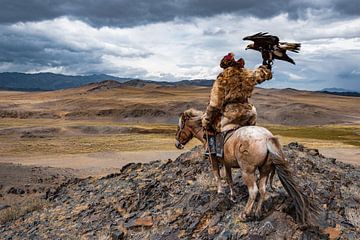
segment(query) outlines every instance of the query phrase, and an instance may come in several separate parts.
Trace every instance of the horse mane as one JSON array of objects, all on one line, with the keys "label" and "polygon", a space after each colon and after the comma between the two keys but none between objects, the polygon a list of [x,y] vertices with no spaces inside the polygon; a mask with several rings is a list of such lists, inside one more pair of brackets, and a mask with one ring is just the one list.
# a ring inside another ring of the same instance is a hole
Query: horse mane
[{"label": "horse mane", "polygon": [[[185,115],[183,116],[186,116],[193,119],[193,120],[197,120],[202,118],[204,114],[202,111],[197,110],[193,108],[192,108],[185,110],[183,114]],[[195,118],[197,119],[194,119]]]}]

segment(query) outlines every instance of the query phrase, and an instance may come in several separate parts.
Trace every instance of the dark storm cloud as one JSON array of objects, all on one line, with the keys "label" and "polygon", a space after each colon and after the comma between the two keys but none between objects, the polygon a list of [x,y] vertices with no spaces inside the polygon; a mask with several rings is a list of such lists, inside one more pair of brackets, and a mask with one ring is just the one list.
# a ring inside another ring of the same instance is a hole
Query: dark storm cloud
[{"label": "dark storm cloud", "polygon": [[134,68],[123,66],[114,66],[103,61],[103,55],[107,55],[115,57],[138,58],[145,58],[152,55],[148,52],[140,53],[121,53],[121,51],[112,52],[112,50],[105,49],[101,46],[93,45],[85,49],[77,47],[68,42],[61,40],[57,40],[52,36],[44,34],[38,34],[36,30],[25,32],[20,31],[10,26],[0,26],[0,71],[15,71],[25,72],[48,71],[58,71],[69,74],[89,74],[100,73],[117,74],[121,72],[125,75],[135,77],[146,74],[146,70],[139,68]]},{"label": "dark storm cloud", "polygon": [[117,26],[126,27],[156,22],[170,21],[176,18],[201,17],[209,17],[217,14],[226,13],[234,13],[246,16],[254,16],[260,18],[267,18],[275,16],[281,13],[288,13],[291,18],[297,18],[305,15],[307,9],[317,9],[328,8],[345,15],[359,15],[359,5],[357,0],[315,1],[298,1],[292,0],[270,1],[218,0],[159,0],[155,1],[143,0],[123,1],[125,0],[104,0],[100,1],[92,0],[58,0],[54,1],[36,0],[28,0],[24,1],[16,0],[0,0],[0,23],[14,23],[19,22],[47,20],[62,16],[71,16],[82,20],[97,26]]},{"label": "dark storm cloud", "polygon": [[99,63],[98,56],[96,56],[92,53],[69,47],[69,46],[54,41],[44,35],[43,36],[27,34],[12,31],[12,30],[6,27],[4,28],[0,28],[0,62],[23,64],[30,64],[53,67],[62,66],[68,66],[79,62],[83,59],[87,59],[87,62],[92,63]]},{"label": "dark storm cloud", "polygon": [[334,9],[336,9],[339,13],[347,15],[355,16],[359,16],[360,14],[360,5],[358,0],[345,0],[347,1],[340,0],[336,0],[333,5]]}]

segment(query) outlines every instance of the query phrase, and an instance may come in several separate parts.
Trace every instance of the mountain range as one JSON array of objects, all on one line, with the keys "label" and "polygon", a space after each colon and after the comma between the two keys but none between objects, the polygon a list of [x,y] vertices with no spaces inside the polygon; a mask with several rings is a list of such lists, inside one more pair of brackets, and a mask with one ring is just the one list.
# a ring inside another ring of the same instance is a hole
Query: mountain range
[{"label": "mountain range", "polygon": [[320,92],[330,94],[344,96],[349,96],[360,97],[360,92],[346,89],[340,88],[325,88],[320,91]]},{"label": "mountain range", "polygon": [[[124,83],[128,86],[140,87],[149,84],[154,84],[162,86],[203,86],[207,87],[212,86],[214,80],[201,79],[187,80],[183,80],[175,82],[145,80],[130,78],[122,78],[104,74],[80,75],[75,76],[51,73],[36,73],[32,74],[13,72],[4,72],[0,74],[0,89],[6,90],[29,91],[47,91],[72,88],[81,86],[86,84],[100,82],[108,80],[112,80],[120,83]],[[319,92],[337,95],[348,96],[353,96],[360,97],[360,93],[358,92],[340,88],[325,88],[319,91]]]},{"label": "mountain range", "polygon": [[104,74],[82,75],[75,76],[50,73],[36,73],[32,74],[13,72],[5,72],[0,74],[0,89],[7,90],[34,91],[44,91],[64,89],[78,87],[86,84],[105,81],[106,80],[113,80],[122,83],[127,82],[127,85],[131,86],[140,86],[146,84],[156,83],[157,85],[168,86],[182,86],[186,85],[195,86],[211,86],[214,80],[204,80],[200,79],[190,80],[184,80],[176,82],[158,81],[143,80],[131,78],[122,78]]},{"label": "mountain range", "polygon": [[58,74],[50,73],[40,73],[30,74],[14,72],[5,72],[0,74],[0,89],[13,90],[38,91],[57,90],[71,88],[80,86],[85,84],[107,80],[115,80],[121,83],[128,81],[133,79],[131,78],[121,78],[108,75],[104,74],[98,74],[82,76],[74,76]]}]

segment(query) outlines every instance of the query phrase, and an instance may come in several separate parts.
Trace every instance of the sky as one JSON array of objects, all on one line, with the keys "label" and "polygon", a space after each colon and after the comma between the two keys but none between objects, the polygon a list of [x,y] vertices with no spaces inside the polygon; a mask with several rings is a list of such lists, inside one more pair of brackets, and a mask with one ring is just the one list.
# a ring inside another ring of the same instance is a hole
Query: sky
[{"label": "sky", "polygon": [[300,42],[302,46],[300,53],[288,53],[296,61],[296,66],[279,60],[275,62],[273,68],[273,79],[264,83],[260,87],[289,88],[316,90],[328,87],[336,87],[360,91],[360,7],[359,0],[281,0],[277,1],[209,0],[81,0],[0,0],[0,72],[23,72],[27,73],[50,72],[71,75],[106,74],[122,77],[169,81],[188,79],[214,79],[221,71],[219,64],[221,58],[229,52],[234,52],[236,58],[243,57],[247,68],[256,68],[261,62],[260,53],[244,48],[251,42],[243,41],[243,37],[262,31],[279,36],[281,41]]}]

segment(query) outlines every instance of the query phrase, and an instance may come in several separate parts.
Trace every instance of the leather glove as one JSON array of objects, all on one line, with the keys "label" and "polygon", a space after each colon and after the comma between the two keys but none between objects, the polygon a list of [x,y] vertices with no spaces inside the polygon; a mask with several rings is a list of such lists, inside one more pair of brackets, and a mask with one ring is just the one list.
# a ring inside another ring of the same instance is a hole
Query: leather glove
[{"label": "leather glove", "polygon": [[203,117],[205,118],[202,118],[202,126],[204,129],[208,129],[209,127],[210,122],[208,118],[207,117]]},{"label": "leather glove", "polygon": [[272,61],[269,60],[265,66],[267,67],[267,70],[268,68],[271,72],[272,68]]}]

